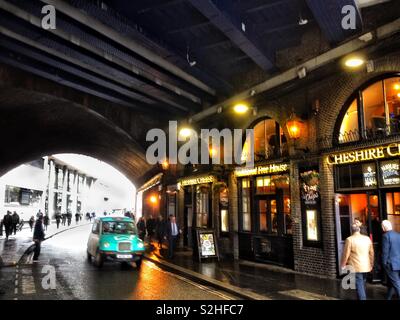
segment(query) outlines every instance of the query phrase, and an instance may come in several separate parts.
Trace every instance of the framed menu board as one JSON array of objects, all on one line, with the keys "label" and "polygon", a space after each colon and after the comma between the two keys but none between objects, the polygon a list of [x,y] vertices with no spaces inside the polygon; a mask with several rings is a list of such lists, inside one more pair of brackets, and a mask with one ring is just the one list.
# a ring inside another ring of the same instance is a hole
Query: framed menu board
[{"label": "framed menu board", "polygon": [[216,235],[214,230],[198,229],[197,230],[197,237],[198,249],[199,261],[201,262],[202,259],[215,258],[219,259],[219,255]]},{"label": "framed menu board", "polygon": [[393,160],[385,161],[381,161],[379,165],[380,167],[381,180],[382,186],[387,186],[400,185],[400,161],[397,159]]},{"label": "framed menu board", "polygon": [[317,165],[313,166],[309,166],[300,168],[300,187],[301,207],[302,219],[303,241],[304,246],[319,247],[322,245],[321,228],[321,212],[320,189],[319,170]]}]

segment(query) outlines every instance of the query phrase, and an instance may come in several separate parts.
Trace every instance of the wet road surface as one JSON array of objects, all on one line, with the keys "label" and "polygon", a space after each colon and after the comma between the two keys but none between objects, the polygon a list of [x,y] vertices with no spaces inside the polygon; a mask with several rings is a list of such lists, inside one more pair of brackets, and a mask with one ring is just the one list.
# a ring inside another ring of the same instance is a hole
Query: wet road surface
[{"label": "wet road surface", "polygon": [[[140,299],[181,300],[191,299],[222,300],[236,299],[232,295],[201,285],[178,275],[163,270],[151,262],[144,260],[140,270],[136,268],[135,264],[129,265],[123,265],[119,263],[105,263],[102,269],[98,269],[86,259],[86,245],[91,225],[87,225],[60,234],[43,242],[41,255],[38,262],[32,263],[29,256],[26,263],[20,265],[16,268],[6,268],[1,271],[3,280],[3,284],[6,294],[0,297],[4,299],[130,299],[138,300]],[[51,288],[51,269],[55,270],[56,277],[55,288]]]}]

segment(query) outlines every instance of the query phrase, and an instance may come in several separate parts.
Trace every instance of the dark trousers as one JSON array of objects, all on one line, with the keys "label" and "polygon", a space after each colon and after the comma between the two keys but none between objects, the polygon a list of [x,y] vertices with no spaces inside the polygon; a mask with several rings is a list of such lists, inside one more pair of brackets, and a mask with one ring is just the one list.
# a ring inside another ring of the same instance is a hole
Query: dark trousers
[{"label": "dark trousers", "polygon": [[394,292],[393,292],[394,290],[400,299],[400,270],[393,271],[391,270],[386,270],[387,275],[390,280],[391,284],[391,285],[388,289],[387,299],[389,300],[391,299]]},{"label": "dark trousers", "polygon": [[17,224],[13,223],[11,227],[11,235],[13,232],[15,236],[16,234],[17,228]]},{"label": "dark trousers", "polygon": [[37,260],[39,257],[41,249],[41,241],[35,241],[35,245],[34,252],[33,260]]},{"label": "dark trousers", "polygon": [[169,258],[173,258],[174,257],[174,253],[176,246],[177,238],[179,237],[175,236],[170,236],[168,239],[169,246],[168,247],[168,254]]},{"label": "dark trousers", "polygon": [[4,225],[5,233],[7,239],[11,233],[12,227],[11,225]]},{"label": "dark trousers", "polygon": [[366,293],[365,289],[366,279],[367,273],[356,273],[356,285],[357,295],[359,300],[366,300]]},{"label": "dark trousers", "polygon": [[56,220],[57,229],[58,229],[60,224],[60,220]]}]

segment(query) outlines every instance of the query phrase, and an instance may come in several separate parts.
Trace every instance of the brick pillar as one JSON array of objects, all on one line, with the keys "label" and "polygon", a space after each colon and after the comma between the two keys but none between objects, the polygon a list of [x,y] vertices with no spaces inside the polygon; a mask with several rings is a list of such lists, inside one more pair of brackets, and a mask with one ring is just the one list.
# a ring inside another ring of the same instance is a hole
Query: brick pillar
[{"label": "brick pillar", "polygon": [[229,203],[228,207],[229,213],[229,221],[230,237],[234,259],[239,259],[239,242],[238,238],[239,222],[238,198],[238,190],[237,179],[233,172],[229,174],[228,182],[229,194]]}]

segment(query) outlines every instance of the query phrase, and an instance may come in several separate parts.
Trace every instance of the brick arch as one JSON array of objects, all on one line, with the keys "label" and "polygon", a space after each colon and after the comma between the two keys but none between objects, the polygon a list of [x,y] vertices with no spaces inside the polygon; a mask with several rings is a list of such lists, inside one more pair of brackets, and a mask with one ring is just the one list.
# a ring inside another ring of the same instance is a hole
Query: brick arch
[{"label": "brick arch", "polygon": [[48,155],[58,153],[75,153],[82,154],[96,158],[108,163],[120,171],[136,185],[141,176],[152,167],[146,162],[144,151],[134,139],[114,123],[91,109],[67,100],[62,100],[45,94],[19,89],[8,88],[0,90],[0,133],[3,139],[0,154],[0,174],[3,174],[21,164]]},{"label": "brick arch", "polygon": [[365,72],[343,73],[338,76],[335,81],[331,81],[329,90],[327,92],[320,100],[321,106],[317,119],[318,129],[318,136],[322,138],[327,138],[326,142],[330,142],[328,146],[332,146],[337,121],[342,111],[342,109],[346,107],[349,100],[354,93],[356,91],[366,83],[373,79],[386,74],[389,75],[400,71],[400,59],[394,56],[390,56],[374,60],[376,71],[369,73]]}]

